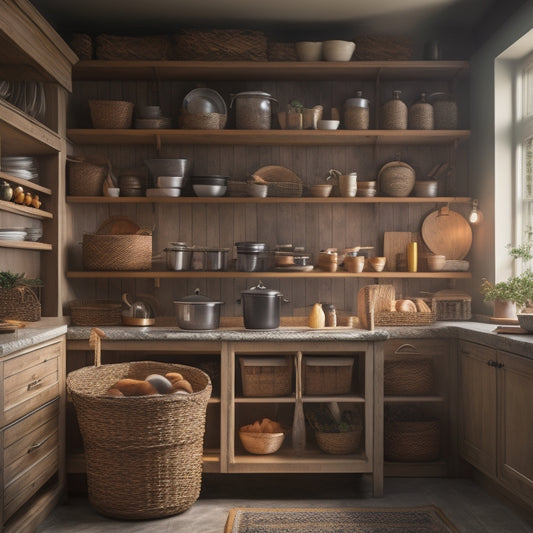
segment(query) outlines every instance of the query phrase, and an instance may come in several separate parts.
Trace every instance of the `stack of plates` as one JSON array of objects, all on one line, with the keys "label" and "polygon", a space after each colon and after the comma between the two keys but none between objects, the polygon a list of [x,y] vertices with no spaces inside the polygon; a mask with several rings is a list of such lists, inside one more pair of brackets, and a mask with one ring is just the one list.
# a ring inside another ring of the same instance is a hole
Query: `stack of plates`
[{"label": "stack of plates", "polygon": [[0,231],[0,240],[22,241],[26,238],[27,233],[24,228],[2,228]]},{"label": "stack of plates", "polygon": [[35,242],[39,240],[42,236],[43,232],[42,228],[38,227],[37,228],[29,227],[23,229],[26,231],[26,235],[25,240],[29,241],[33,241]]},{"label": "stack of plates", "polygon": [[26,113],[40,121],[44,120],[45,112],[45,98],[44,85],[42,82],[30,81],[5,81],[0,81],[0,96]]},{"label": "stack of plates", "polygon": [[171,122],[170,118],[162,116],[162,114],[160,106],[145,106],[137,108],[137,117],[134,122],[135,129],[167,129],[171,127]]},{"label": "stack of plates", "polygon": [[2,157],[0,161],[0,167],[2,171],[11,175],[17,177],[32,181],[38,182],[39,175],[38,172],[37,163],[34,157],[28,156],[10,156],[6,157]]}]

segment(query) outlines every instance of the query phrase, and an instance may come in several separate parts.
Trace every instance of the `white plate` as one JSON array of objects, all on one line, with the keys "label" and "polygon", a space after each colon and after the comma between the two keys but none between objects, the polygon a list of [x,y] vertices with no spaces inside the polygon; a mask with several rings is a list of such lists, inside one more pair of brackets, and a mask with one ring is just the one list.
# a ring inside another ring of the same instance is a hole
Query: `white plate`
[{"label": "white plate", "polygon": [[212,113],[227,114],[227,107],[225,102],[221,95],[217,91],[206,88],[199,88],[191,91],[183,98],[183,108],[190,113]]}]

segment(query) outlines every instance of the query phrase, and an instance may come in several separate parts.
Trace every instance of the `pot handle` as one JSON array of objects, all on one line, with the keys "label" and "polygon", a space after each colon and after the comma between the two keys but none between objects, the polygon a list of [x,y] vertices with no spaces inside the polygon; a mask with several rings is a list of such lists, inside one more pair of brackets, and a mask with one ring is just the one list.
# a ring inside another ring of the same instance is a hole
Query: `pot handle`
[{"label": "pot handle", "polygon": [[132,306],[132,304],[128,301],[128,297],[127,293],[123,293],[122,296],[122,300],[130,309]]}]

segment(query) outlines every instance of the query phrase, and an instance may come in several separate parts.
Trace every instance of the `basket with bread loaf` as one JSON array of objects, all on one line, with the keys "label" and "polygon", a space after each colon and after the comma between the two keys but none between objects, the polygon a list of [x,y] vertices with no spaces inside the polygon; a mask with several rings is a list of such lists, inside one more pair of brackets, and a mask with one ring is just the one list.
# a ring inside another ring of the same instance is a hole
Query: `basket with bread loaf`
[{"label": "basket with bread loaf", "polygon": [[358,296],[358,315],[361,326],[366,329],[373,330],[375,326],[398,326],[407,325],[411,326],[432,324],[436,319],[436,314],[423,298],[416,297],[396,299],[393,285],[369,285],[359,290]]},{"label": "basket with bread loaf", "polygon": [[254,423],[243,426],[239,429],[239,437],[243,446],[249,453],[256,454],[269,454],[277,452],[280,448],[285,438],[285,432],[279,422],[264,417],[261,421],[257,420]]}]

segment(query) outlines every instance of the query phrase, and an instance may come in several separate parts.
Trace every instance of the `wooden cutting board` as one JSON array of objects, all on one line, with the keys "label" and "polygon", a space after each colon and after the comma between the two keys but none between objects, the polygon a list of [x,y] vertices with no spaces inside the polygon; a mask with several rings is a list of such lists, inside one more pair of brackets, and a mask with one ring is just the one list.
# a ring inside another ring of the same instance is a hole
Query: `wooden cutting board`
[{"label": "wooden cutting board", "polygon": [[397,254],[399,253],[406,254],[407,244],[413,240],[413,232],[384,232],[383,247],[383,256],[386,257],[385,271],[397,271]]},{"label": "wooden cutting board", "polygon": [[421,231],[422,237],[426,245],[434,254],[443,255],[449,260],[462,260],[468,253],[472,244],[472,231],[469,223],[462,215],[443,206],[441,209],[432,212],[423,220]]}]

